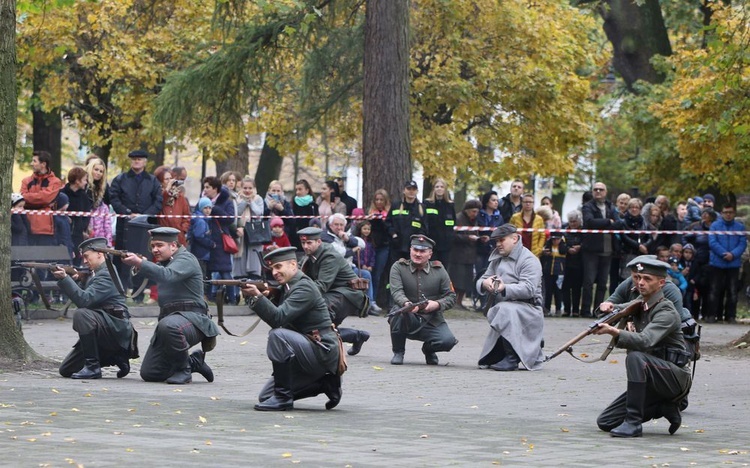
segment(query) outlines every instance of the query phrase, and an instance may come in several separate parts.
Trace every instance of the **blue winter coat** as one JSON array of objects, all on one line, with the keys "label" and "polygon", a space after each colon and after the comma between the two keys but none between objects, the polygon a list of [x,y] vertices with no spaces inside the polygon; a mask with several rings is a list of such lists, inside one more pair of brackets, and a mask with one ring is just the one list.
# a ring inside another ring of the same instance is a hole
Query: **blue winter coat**
[{"label": "blue winter coat", "polygon": [[211,216],[231,216],[228,218],[212,218],[209,220],[211,231],[211,236],[214,246],[211,250],[208,266],[208,270],[212,272],[232,272],[232,256],[224,251],[222,237],[222,233],[229,233],[229,226],[234,223],[235,210],[233,200],[227,188],[222,186],[211,212]]},{"label": "blue winter coat", "polygon": [[[742,262],[741,257],[745,250],[747,245],[747,239],[745,235],[733,235],[709,234],[710,259],[709,264],[713,267],[725,269],[734,268],[739,268]],[[719,218],[715,222],[711,224],[710,231],[745,231],[744,226],[741,222],[734,220],[728,224],[723,218]],[[731,262],[726,261],[722,257],[725,252],[732,252],[733,258]]]},{"label": "blue winter coat", "polygon": [[209,219],[205,217],[203,213],[197,209],[193,212],[194,216],[191,220],[190,227],[188,233],[188,239],[190,246],[190,251],[198,260],[207,262],[210,257],[210,253],[214,246],[214,243],[211,237],[211,230],[209,224]]}]

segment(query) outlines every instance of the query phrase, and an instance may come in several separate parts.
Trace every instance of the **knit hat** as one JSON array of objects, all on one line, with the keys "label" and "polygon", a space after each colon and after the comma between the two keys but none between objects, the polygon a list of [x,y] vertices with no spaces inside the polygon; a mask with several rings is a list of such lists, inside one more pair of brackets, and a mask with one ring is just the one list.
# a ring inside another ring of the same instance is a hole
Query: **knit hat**
[{"label": "knit hat", "polygon": [[715,198],[714,195],[710,194],[704,194],[703,197],[704,200],[710,200],[711,202],[715,202]]},{"label": "knit hat", "polygon": [[702,197],[698,196],[692,198],[697,204],[701,204],[705,201],[704,200]]},{"label": "knit hat", "polygon": [[212,203],[210,199],[206,197],[201,197],[198,203],[198,210],[203,210],[203,209],[212,205]]},{"label": "knit hat", "polygon": [[691,251],[695,252],[695,250],[694,246],[690,243],[687,243],[683,245],[683,251],[687,250],[691,250]]},{"label": "knit hat", "polygon": [[14,206],[18,203],[24,200],[23,196],[19,193],[13,193],[12,192],[11,197],[12,206]]},{"label": "knit hat", "polygon": [[279,226],[283,227],[284,225],[283,219],[277,216],[275,216],[271,218],[270,225],[271,228],[278,226]]}]

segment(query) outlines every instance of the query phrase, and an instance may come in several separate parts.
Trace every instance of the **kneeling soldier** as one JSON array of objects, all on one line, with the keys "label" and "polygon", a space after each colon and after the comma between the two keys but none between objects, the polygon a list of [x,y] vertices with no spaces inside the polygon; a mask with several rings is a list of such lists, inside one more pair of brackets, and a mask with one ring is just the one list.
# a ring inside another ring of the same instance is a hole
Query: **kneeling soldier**
[{"label": "kneeling soldier", "polygon": [[267,354],[273,365],[273,377],[261,391],[256,409],[260,411],[281,411],[293,409],[293,400],[316,396],[324,392],[329,398],[325,409],[333,409],[341,399],[341,378],[338,372],[339,356],[339,338],[333,327],[326,304],[314,282],[298,269],[294,247],[276,249],[263,257],[274,278],[283,288],[278,308],[251,283],[242,288],[243,295],[250,297],[249,307],[272,328],[268,335]]},{"label": "kneeling soldier", "polygon": [[[442,312],[454,306],[456,298],[447,270],[437,261],[429,262],[435,244],[433,240],[423,235],[411,235],[410,259],[401,259],[392,266],[390,273],[390,289],[395,304],[389,316],[393,356],[390,364],[399,365],[403,364],[406,338],[423,342],[422,350],[427,365],[437,365],[439,361],[436,352],[450,351],[458,342],[448,327]],[[419,302],[424,297],[427,301],[423,308],[415,308],[411,310],[403,310],[405,306]],[[393,313],[400,309],[400,313]]]},{"label": "kneeling soldier", "polygon": [[138,358],[136,335],[131,325],[124,297],[118,293],[105,263],[105,255],[90,249],[108,246],[105,238],[91,238],[81,243],[79,247],[84,264],[88,266],[93,274],[83,290],[62,268],[52,271],[61,290],[78,307],[73,318],[73,328],[79,335],[79,340],[60,366],[59,372],[62,376],[77,379],[101,379],[101,367],[115,365],[119,367],[117,378],[125,377],[130,372],[129,357]]},{"label": "kneeling soldier", "polygon": [[681,417],[678,404],[687,396],[691,386],[691,377],[688,365],[691,355],[687,350],[681,329],[680,316],[671,301],[665,299],[663,290],[670,264],[642,256],[641,261],[634,264],[634,281],[643,302],[642,311],[633,316],[633,321],[623,330],[607,324],[600,324],[596,334],[608,334],[614,337],[616,346],[628,350],[626,359],[627,391],[615,400],[602,412],[597,421],[599,428],[615,437],[640,437],[642,433],[642,422],[663,416],[670,422],[669,433],[674,434],[681,426]]},{"label": "kneeling soldier", "polygon": [[[149,231],[151,238],[151,250],[156,263],[150,262],[131,252],[122,260],[125,264],[138,268],[143,275],[157,283],[159,290],[159,299],[160,313],[157,326],[143,361],[140,372],[142,380],[154,382],[165,381],[169,384],[186,384],[192,382],[192,372],[200,373],[209,383],[214,380],[213,372],[205,361],[205,353],[213,349],[219,330],[208,314],[208,307],[203,296],[203,274],[199,263],[195,256],[178,244],[179,230],[167,227],[161,227]],[[203,350],[197,350],[188,355],[189,349],[198,343],[202,344]]]}]

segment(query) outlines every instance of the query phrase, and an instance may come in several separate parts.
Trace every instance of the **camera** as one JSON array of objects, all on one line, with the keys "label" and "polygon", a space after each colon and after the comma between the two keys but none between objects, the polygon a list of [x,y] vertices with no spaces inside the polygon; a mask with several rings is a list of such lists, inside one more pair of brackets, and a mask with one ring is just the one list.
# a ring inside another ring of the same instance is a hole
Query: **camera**
[{"label": "camera", "polygon": [[184,180],[179,179],[175,179],[173,183],[174,186],[180,186],[184,185]]}]

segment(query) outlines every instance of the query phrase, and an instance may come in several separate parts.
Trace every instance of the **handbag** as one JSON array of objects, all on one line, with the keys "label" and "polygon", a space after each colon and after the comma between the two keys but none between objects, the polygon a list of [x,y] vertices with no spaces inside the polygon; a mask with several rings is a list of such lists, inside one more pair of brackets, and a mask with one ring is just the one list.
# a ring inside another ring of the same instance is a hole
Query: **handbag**
[{"label": "handbag", "polygon": [[226,253],[231,254],[235,254],[239,252],[238,247],[234,239],[231,235],[227,233],[222,230],[220,225],[217,220],[217,225],[221,232],[222,237],[223,249]]},{"label": "handbag", "polygon": [[259,245],[266,244],[271,242],[271,235],[270,222],[261,218],[251,218],[245,223],[244,229],[245,243],[248,245]]}]

